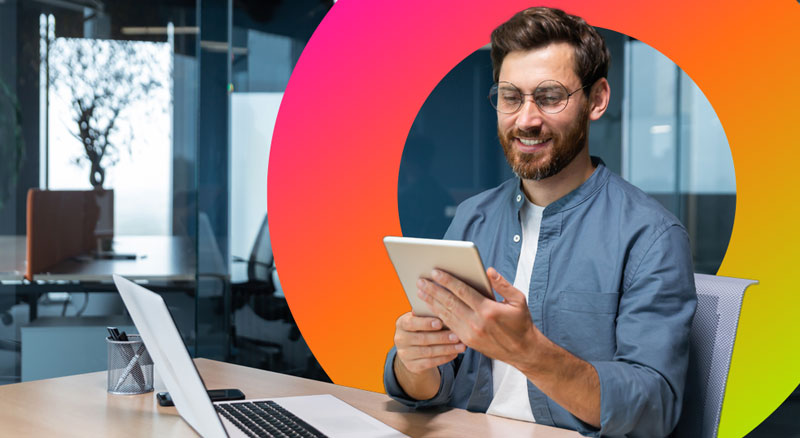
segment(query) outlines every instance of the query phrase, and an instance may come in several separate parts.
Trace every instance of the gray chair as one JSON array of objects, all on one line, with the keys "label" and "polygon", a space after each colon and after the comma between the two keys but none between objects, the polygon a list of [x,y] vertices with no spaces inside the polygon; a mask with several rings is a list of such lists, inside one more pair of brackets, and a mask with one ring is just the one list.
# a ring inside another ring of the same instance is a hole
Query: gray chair
[{"label": "gray chair", "polygon": [[745,290],[758,281],[701,274],[695,274],[695,280],[698,302],[690,333],[690,348],[689,367],[681,417],[672,437],[693,438],[709,438],[717,436],[721,412],[735,339]]}]

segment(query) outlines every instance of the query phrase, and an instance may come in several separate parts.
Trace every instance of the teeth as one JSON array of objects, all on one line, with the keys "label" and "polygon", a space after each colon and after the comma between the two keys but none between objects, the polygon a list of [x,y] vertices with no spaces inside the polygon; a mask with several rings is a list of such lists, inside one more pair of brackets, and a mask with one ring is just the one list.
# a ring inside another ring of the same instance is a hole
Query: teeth
[{"label": "teeth", "polygon": [[527,146],[532,146],[540,144],[546,141],[547,140],[540,140],[528,139],[518,138],[519,141],[523,144]]}]

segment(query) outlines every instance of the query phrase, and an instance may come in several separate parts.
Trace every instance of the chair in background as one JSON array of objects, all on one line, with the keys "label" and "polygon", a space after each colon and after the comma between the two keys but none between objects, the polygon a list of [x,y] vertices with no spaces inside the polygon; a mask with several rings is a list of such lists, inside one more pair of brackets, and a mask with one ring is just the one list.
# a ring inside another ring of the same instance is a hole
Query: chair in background
[{"label": "chair in background", "polygon": [[[255,313],[255,320],[271,321],[282,321],[290,324],[289,339],[293,341],[299,339],[299,331],[292,317],[284,297],[276,295],[276,284],[273,280],[276,275],[269,232],[267,215],[264,216],[248,259],[234,257],[234,262],[247,262],[247,279],[244,283],[231,283],[231,305],[233,312],[245,308]],[[252,324],[254,318],[250,318],[250,325],[242,321],[244,315],[240,312],[240,320],[232,323],[232,336],[234,349],[237,354],[237,360],[249,365],[283,372],[285,367],[283,346],[279,343],[266,341],[258,336],[259,329]]]},{"label": "chair in background", "polygon": [[723,402],[734,344],[745,290],[758,281],[701,274],[695,274],[695,280],[698,302],[690,333],[690,348],[689,367],[683,404],[682,415],[672,436],[687,438],[708,438],[717,436]]},{"label": "chair in background", "polygon": [[232,307],[235,313],[232,336],[234,344],[234,359],[237,363],[317,380],[330,382],[330,379],[316,360],[302,337],[291,313],[282,290],[275,265],[272,250],[267,215],[264,216],[248,259],[234,258],[235,262],[247,262],[247,282],[232,283]]},{"label": "chair in background", "polygon": [[43,272],[62,261],[77,256],[87,254],[95,250],[111,249],[101,247],[113,237],[113,222],[114,194],[113,190],[94,190],[82,191],[29,189],[27,201],[27,242],[26,247],[27,255],[26,278],[32,282],[34,275]]},{"label": "chair in background", "polygon": [[248,259],[234,257],[234,262],[247,262],[247,282],[232,284],[232,306],[234,310],[240,308],[248,302],[257,314],[267,320],[285,319],[289,323],[291,316],[283,296],[276,296],[277,286],[277,276],[271,244],[267,216],[264,216]]}]

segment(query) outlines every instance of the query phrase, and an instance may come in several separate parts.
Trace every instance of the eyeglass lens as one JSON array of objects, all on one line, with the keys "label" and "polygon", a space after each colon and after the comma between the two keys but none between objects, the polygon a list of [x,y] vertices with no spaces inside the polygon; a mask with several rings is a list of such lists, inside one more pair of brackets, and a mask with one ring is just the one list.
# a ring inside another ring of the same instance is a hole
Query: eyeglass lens
[{"label": "eyeglass lens", "polygon": [[[566,107],[569,96],[567,89],[559,82],[552,80],[548,80],[539,84],[532,94],[534,101],[541,110],[547,113],[557,113],[561,111]],[[501,82],[491,87],[489,98],[492,105],[496,110],[502,113],[513,113],[519,110],[524,102],[524,94],[512,84],[507,82]]]}]

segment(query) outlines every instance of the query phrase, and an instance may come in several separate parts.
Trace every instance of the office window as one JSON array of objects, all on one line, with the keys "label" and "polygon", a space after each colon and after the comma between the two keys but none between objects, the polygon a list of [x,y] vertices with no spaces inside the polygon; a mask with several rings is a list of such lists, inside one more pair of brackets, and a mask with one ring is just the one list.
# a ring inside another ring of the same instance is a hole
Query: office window
[{"label": "office window", "polygon": [[47,150],[47,182],[42,185],[52,189],[90,189],[96,186],[115,190],[114,226],[116,235],[165,235],[170,233],[172,196],[171,192],[172,88],[171,70],[173,54],[169,43],[106,40],[87,38],[56,38],[42,41],[49,46],[48,55],[43,60],[43,68],[50,73],[46,92],[48,119],[47,141],[41,146]]},{"label": "office window", "polygon": [[731,152],[722,126],[711,105],[691,78],[670,60],[643,42],[630,40],[626,44],[625,69],[625,90],[626,100],[624,118],[627,128],[623,150],[623,176],[659,201],[682,221],[689,232],[696,272],[715,274],[722,261],[730,239],[734,219],[736,196],[735,176]]},{"label": "office window", "polygon": [[631,71],[626,84],[626,92],[631,102],[626,116],[630,126],[630,136],[625,149],[628,159],[623,176],[639,188],[649,193],[671,193],[675,191],[677,182],[675,169],[676,159],[677,113],[677,67],[667,58],[643,43],[633,42],[629,45]]}]

